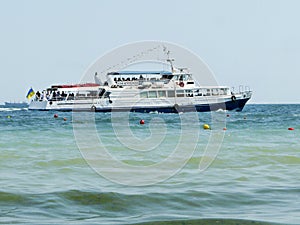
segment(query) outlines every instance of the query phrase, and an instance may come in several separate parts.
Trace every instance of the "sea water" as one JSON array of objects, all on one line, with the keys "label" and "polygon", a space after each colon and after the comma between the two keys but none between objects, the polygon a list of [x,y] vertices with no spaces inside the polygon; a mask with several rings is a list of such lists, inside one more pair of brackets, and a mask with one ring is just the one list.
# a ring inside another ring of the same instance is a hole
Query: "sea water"
[{"label": "sea water", "polygon": [[[199,121],[190,121],[191,130],[183,130],[181,114],[152,114],[132,113],[128,115],[120,113],[89,113],[85,116],[93,119],[93,126],[84,120],[74,120],[72,112],[45,112],[0,108],[0,224],[134,224],[138,223],[161,224],[195,224],[300,224],[300,105],[247,105],[242,112],[223,112],[226,130],[214,125],[212,113],[198,113]],[[127,170],[112,166],[106,175],[97,169],[104,167],[109,168],[110,162],[106,162],[97,156],[97,147],[93,150],[96,155],[92,165],[86,158],[84,150],[93,148],[89,127],[94,129],[100,142],[115,160],[133,166],[137,171]],[[149,167],[163,161],[176,149],[178,143],[188,136],[194,137],[197,133],[196,146],[192,138],[189,145],[182,145],[185,150],[176,152],[175,159],[188,158],[185,164],[163,164],[155,169]],[[216,128],[221,134],[218,139],[220,146],[213,154],[213,159],[207,168],[199,171],[199,163],[205,155],[205,150],[213,140],[212,135]],[[74,128],[84,130],[86,136],[80,140],[87,142],[82,145],[79,144]],[[176,173],[163,177],[169,166],[177,167]],[[202,129],[205,122],[211,126],[210,130]],[[138,124],[141,119],[145,121],[144,125]],[[149,144],[152,149],[142,149]],[[111,179],[112,174],[121,176]],[[192,149],[190,156],[185,154]],[[52,116],[58,113],[58,119]],[[291,126],[295,130],[287,130]],[[141,178],[137,172],[143,173]],[[195,124],[199,127],[195,131]]]}]

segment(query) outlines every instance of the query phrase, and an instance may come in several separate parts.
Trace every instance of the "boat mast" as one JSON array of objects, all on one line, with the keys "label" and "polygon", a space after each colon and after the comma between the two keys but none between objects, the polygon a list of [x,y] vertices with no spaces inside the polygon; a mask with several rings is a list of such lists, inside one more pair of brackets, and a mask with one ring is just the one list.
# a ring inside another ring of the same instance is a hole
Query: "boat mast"
[{"label": "boat mast", "polygon": [[[174,59],[170,59],[170,51],[164,46],[163,50],[166,54],[167,55],[167,59],[166,61],[170,63],[172,74],[175,72],[174,65],[173,67],[173,62],[175,61]],[[174,80],[172,80],[173,84],[174,92],[175,97],[174,95],[174,105],[177,105],[177,101],[176,90],[176,85]]]},{"label": "boat mast", "polygon": [[[167,57],[167,62],[169,62],[171,67],[172,73],[174,72],[174,68],[173,63],[174,59],[170,59],[170,55],[169,57],[170,53],[170,52],[169,49],[166,53],[168,58]],[[166,50],[165,48],[164,50]]]}]

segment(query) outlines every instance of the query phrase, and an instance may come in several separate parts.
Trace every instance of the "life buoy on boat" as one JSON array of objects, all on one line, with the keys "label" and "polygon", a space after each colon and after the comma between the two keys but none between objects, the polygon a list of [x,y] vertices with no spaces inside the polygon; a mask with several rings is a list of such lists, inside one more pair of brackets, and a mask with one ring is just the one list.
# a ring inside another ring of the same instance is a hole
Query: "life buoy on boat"
[{"label": "life buoy on boat", "polygon": [[236,100],[236,96],[234,95],[232,95],[231,99],[234,103]]},{"label": "life buoy on boat", "polygon": [[184,87],[184,82],[180,82],[179,85],[180,87]]},{"label": "life buoy on boat", "polygon": [[96,111],[96,107],[93,105],[92,104],[91,111]]}]

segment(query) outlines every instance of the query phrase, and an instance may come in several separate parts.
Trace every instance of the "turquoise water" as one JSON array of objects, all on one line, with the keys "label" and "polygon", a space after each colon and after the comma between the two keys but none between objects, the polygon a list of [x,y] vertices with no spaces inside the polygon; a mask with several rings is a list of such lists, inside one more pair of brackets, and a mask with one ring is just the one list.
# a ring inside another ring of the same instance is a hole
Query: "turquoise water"
[{"label": "turquoise water", "polygon": [[[89,124],[84,119],[80,121],[72,121],[72,113],[58,112],[59,118],[53,119],[54,112],[37,112],[24,110],[0,109],[0,224],[133,224],[137,223],[156,224],[300,224],[300,105],[247,105],[243,112],[228,112],[224,114],[227,130],[222,132],[222,145],[213,163],[204,172],[197,169],[213,131],[220,128],[213,125],[211,113],[199,113],[199,138],[197,147],[185,166],[173,176],[162,181],[143,186],[124,185],[101,176],[84,159],[74,136],[73,126],[78,123],[87,135],[83,139],[89,144],[90,137]],[[179,114],[130,114],[128,118],[122,113],[115,116],[112,124],[110,113],[87,114],[95,119],[95,126],[99,137],[115,159],[135,166],[138,170],[165,159],[174,149],[181,135],[193,135],[187,132],[181,134],[182,126]],[[153,144],[151,151],[137,151],[126,145],[115,134],[123,135],[129,131],[143,144]],[[136,174],[112,168],[114,174],[120,174],[132,183],[141,181]],[[164,174],[165,170],[155,169],[144,175],[145,180],[149,179],[150,173]],[[203,123],[210,123],[212,130],[202,130]],[[101,167],[108,163],[95,158],[96,164]],[[166,134],[163,138],[152,133],[150,128],[159,133]],[[145,125],[139,125],[139,119],[145,119]],[[183,152],[175,157],[181,158],[185,156]],[[150,121],[157,121],[152,128]],[[292,127],[296,129],[289,132],[288,127]],[[192,127],[195,122],[190,121]]]}]

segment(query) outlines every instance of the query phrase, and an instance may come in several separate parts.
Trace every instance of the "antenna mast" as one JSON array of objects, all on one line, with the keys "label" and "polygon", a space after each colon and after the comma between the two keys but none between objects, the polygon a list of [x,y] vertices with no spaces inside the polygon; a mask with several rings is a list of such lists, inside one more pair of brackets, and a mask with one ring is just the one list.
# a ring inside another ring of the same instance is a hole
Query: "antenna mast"
[{"label": "antenna mast", "polygon": [[167,52],[167,49],[164,45],[164,50],[163,48],[164,51],[167,55],[167,62],[169,62],[171,67],[172,72],[174,72],[174,70],[173,63],[174,59],[170,59],[170,51],[168,50]]}]

